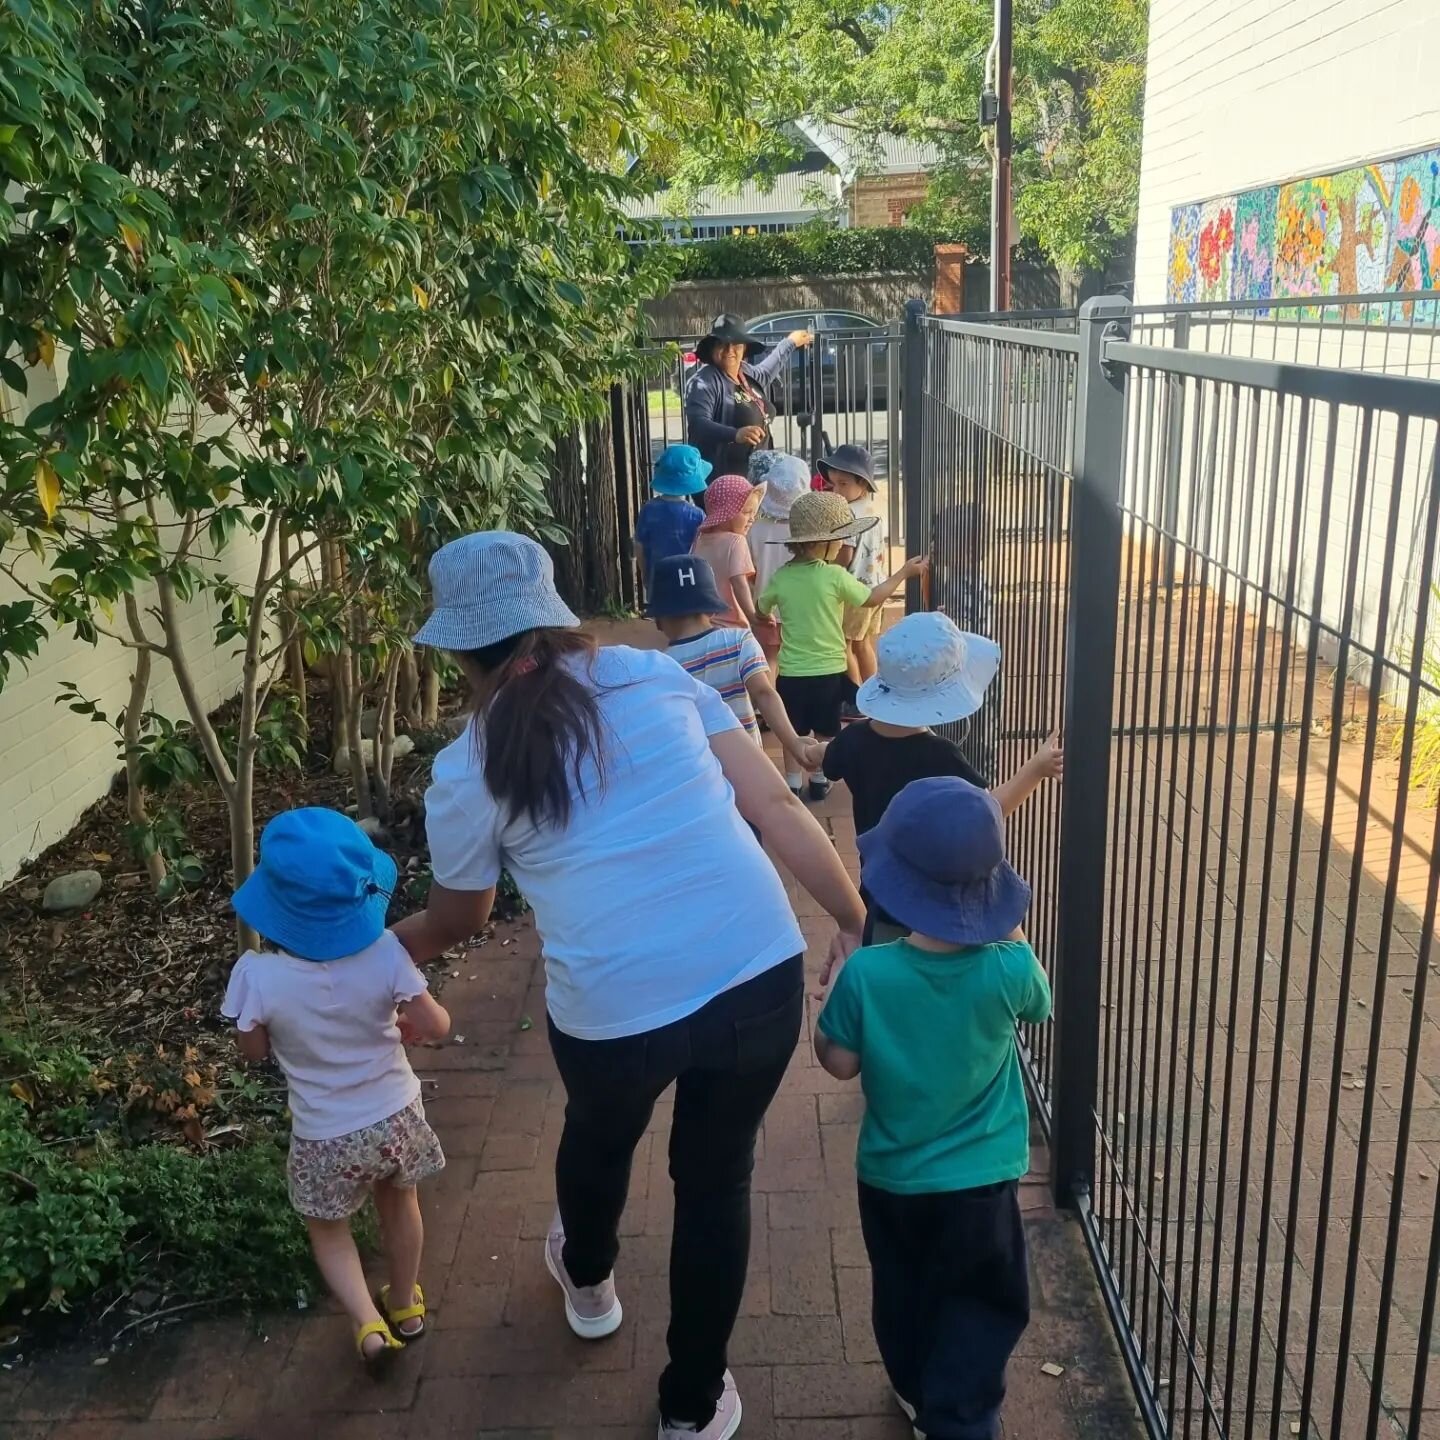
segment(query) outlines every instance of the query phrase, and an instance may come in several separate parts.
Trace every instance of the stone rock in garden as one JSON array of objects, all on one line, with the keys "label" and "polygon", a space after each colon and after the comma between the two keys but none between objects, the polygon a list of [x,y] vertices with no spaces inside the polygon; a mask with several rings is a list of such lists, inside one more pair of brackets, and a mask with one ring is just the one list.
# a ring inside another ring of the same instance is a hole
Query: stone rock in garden
[{"label": "stone rock in garden", "polygon": [[375,710],[366,710],[362,712],[360,727],[362,737],[368,740],[373,739],[377,731],[379,722],[379,712]]},{"label": "stone rock in garden", "polygon": [[93,902],[102,889],[103,881],[99,871],[86,869],[59,876],[49,882],[43,894],[42,910],[49,913],[67,912],[82,909]]},{"label": "stone rock in garden", "polygon": [[385,837],[385,829],[383,823],[376,817],[371,816],[357,821],[358,828],[366,834],[374,843],[378,843]]},{"label": "stone rock in garden", "polygon": [[333,772],[338,776],[345,777],[351,773],[350,752],[347,747],[340,747],[335,752],[332,763]]},{"label": "stone rock in garden", "polygon": [[415,749],[415,742],[408,734],[400,734],[395,736],[393,744],[393,758],[398,760],[412,754]]},{"label": "stone rock in garden", "polygon": [[[401,734],[395,737],[393,744],[393,758],[397,760],[412,754],[416,745],[409,735]],[[332,767],[336,775],[344,777],[350,775],[350,752],[348,747],[341,747],[335,754]],[[366,742],[361,748],[362,762],[368,771],[372,763],[373,749],[371,742]]]},{"label": "stone rock in garden", "polygon": [[471,719],[471,713],[466,711],[441,721],[441,729],[457,738],[464,733]]}]

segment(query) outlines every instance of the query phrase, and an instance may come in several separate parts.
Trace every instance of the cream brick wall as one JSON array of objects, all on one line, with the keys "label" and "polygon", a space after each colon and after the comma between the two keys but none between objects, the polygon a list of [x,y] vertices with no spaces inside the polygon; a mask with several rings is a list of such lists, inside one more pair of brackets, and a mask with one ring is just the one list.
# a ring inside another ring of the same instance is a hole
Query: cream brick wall
[{"label": "cream brick wall", "polygon": [[855,181],[850,194],[851,222],[858,227],[900,227],[909,210],[925,198],[928,192],[928,176],[923,174],[881,176],[861,176]]},{"label": "cream brick wall", "polygon": [[[70,681],[111,716],[127,703],[133,653],[108,638],[91,647],[63,633],[48,640],[27,670],[16,663],[0,696],[0,883],[12,876],[22,863],[65,835],[85,809],[105,794],[119,766],[112,732],[54,703],[62,682]],[[236,647],[218,648],[213,639],[217,608],[203,596],[184,609],[182,630],[200,692],[211,708],[233,695],[239,686],[240,666]],[[178,719],[185,710],[167,663],[157,657],[153,671],[149,707]],[[223,569],[240,578],[253,569],[257,542],[242,533],[227,553]],[[55,379],[43,372],[32,372],[30,402],[37,403],[54,392]],[[0,604],[20,597],[10,581],[0,576]],[[41,574],[37,562],[20,575],[27,583]],[[0,389],[0,406],[15,400]],[[141,605],[153,604],[153,594],[146,594]]]},{"label": "cream brick wall", "polygon": [[1136,300],[1141,303],[1164,302],[1170,210],[1181,204],[1418,150],[1440,142],[1440,2],[1429,0],[1151,0],[1146,104],[1137,243]]}]

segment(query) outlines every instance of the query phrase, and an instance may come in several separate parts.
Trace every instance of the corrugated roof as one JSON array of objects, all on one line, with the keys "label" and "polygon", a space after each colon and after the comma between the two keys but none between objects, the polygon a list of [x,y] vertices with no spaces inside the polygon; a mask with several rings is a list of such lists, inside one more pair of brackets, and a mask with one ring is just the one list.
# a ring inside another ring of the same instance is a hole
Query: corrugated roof
[{"label": "corrugated roof", "polygon": [[811,115],[796,120],[795,125],[808,140],[828,155],[848,181],[858,174],[888,174],[926,172],[938,165],[940,157],[939,149],[931,143],[889,134],[871,135],[842,123],[834,123]]},{"label": "corrugated roof", "polygon": [[[836,202],[836,177],[809,169],[781,172],[768,187],[754,180],[737,187],[709,186],[702,188],[685,208],[686,217],[756,217],[769,215],[810,214],[823,212]],[[676,218],[666,204],[666,191],[651,196],[625,201],[625,213],[633,219],[660,220]],[[816,192],[823,192],[823,200]]]}]

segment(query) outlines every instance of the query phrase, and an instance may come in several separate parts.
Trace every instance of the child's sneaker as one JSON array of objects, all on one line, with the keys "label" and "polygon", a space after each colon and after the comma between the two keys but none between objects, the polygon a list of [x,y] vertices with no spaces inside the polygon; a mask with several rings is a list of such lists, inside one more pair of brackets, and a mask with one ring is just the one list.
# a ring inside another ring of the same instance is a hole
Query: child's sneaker
[{"label": "child's sneaker", "polygon": [[698,1440],[730,1440],[739,1430],[742,1417],[742,1408],[733,1376],[727,1369],[724,1378],[724,1390],[716,1406],[715,1415],[702,1430],[691,1425],[668,1421],[661,1417],[657,1440],[681,1440],[685,1437],[694,1437]]},{"label": "child's sneaker", "polygon": [[808,795],[809,800],[814,803],[820,803],[827,799],[830,793],[831,785],[828,780],[818,779],[812,779],[809,784]]},{"label": "child's sneaker", "polygon": [[787,783],[791,791],[797,798],[802,795],[804,788],[804,778],[799,772],[789,772],[786,777]]},{"label": "child's sneaker", "polygon": [[564,1291],[567,1322],[574,1333],[582,1339],[593,1340],[604,1338],[614,1333],[622,1323],[623,1311],[616,1292],[613,1274],[597,1285],[583,1287],[575,1285],[570,1279],[563,1263],[565,1236],[562,1221],[557,1211],[548,1234],[545,1247],[545,1263],[549,1272]]}]

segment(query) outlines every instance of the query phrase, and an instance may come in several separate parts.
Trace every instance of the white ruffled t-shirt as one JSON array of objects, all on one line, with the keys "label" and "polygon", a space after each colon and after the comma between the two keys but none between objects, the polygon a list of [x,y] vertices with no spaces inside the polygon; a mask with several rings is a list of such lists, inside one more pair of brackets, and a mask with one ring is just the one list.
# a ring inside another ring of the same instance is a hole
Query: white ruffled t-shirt
[{"label": "white ruffled t-shirt", "polygon": [[245,952],[234,966],[220,1012],[244,1032],[265,1025],[272,1053],[287,1078],[294,1136],[308,1140],[332,1139],[380,1122],[408,1107],[420,1094],[421,1086],[409,1063],[396,1021],[396,1005],[422,994],[429,986],[398,939],[388,930],[369,948],[341,959],[321,962],[300,959],[283,952]]}]

